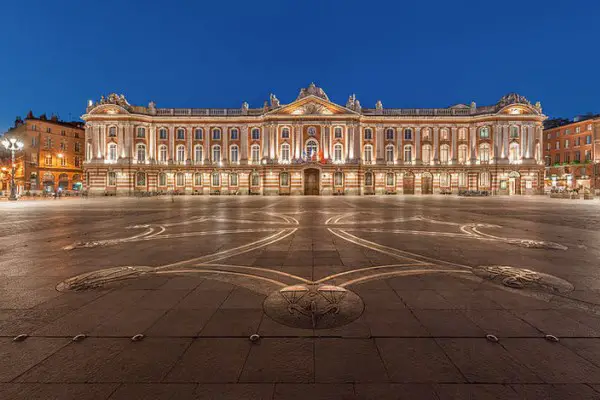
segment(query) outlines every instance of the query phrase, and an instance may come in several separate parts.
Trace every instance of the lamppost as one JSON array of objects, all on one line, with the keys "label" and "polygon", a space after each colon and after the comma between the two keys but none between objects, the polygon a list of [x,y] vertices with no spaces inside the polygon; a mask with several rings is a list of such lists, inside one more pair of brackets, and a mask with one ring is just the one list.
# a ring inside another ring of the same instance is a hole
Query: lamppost
[{"label": "lamppost", "polygon": [[17,200],[17,195],[16,191],[15,178],[14,180],[16,170],[15,157],[15,152],[22,149],[24,145],[23,142],[19,141],[15,138],[11,138],[7,140],[6,139],[2,141],[2,145],[8,150],[11,151],[12,170],[11,173],[11,193],[8,199],[13,201]]}]

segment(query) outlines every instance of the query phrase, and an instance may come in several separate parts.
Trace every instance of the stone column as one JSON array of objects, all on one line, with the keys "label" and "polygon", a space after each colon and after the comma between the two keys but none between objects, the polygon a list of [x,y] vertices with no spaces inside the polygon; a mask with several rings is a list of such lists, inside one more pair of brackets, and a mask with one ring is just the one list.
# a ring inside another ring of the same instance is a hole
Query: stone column
[{"label": "stone column", "polygon": [[101,128],[100,141],[101,157],[99,158],[104,159],[106,158],[106,134],[107,128],[104,124]]},{"label": "stone column", "polygon": [[137,158],[137,156],[135,153],[135,143],[134,138],[133,125],[130,124],[126,125],[126,137],[127,149],[128,157],[132,159],[134,158],[134,154]]},{"label": "stone column", "polygon": [[452,127],[451,130],[451,141],[452,139],[451,156],[452,163],[453,165],[457,164],[458,153],[457,150],[457,142],[458,128],[456,127]]},{"label": "stone column", "polygon": [[470,125],[469,130],[470,135],[469,139],[470,157],[471,164],[475,164],[476,158],[476,127]]},{"label": "stone column", "polygon": [[384,143],[383,136],[384,134],[383,129],[384,131],[383,125],[379,124],[377,124],[375,134],[376,159],[376,164],[383,164],[384,162]]},{"label": "stone column", "polygon": [[[187,140],[186,159],[188,164],[192,164],[193,156],[193,142],[192,140],[194,135],[194,131],[193,127],[186,127]],[[154,152],[153,154],[153,160],[154,158]]]},{"label": "stone column", "polygon": [[494,125],[492,126],[493,130],[493,136],[494,140],[493,141],[494,147],[493,152],[493,156],[496,161],[498,160],[500,156],[501,142],[502,129],[501,125]]},{"label": "stone column", "polygon": [[504,124],[503,129],[503,158],[508,159],[509,155],[509,126]]},{"label": "stone column", "polygon": [[521,160],[525,158],[525,154],[527,138],[526,126],[521,124],[520,129],[520,136],[519,140],[520,148],[520,158]]},{"label": "stone column", "polygon": [[248,138],[249,130],[247,125],[245,125],[240,128],[240,141],[241,145],[240,154],[240,164],[244,165],[248,164]]},{"label": "stone column", "polygon": [[295,146],[295,157],[296,159],[300,159],[302,152],[302,128],[301,124],[295,124],[293,128],[294,130]]},{"label": "stone column", "polygon": [[170,162],[175,160],[175,127],[173,126],[169,126],[168,130],[169,134],[169,144],[170,142],[169,149],[169,158]]},{"label": "stone column", "polygon": [[211,136],[212,134],[210,126],[205,126],[204,129],[205,139],[204,141],[205,149],[204,155],[205,163],[203,163],[208,165],[212,163],[211,146],[210,147]]},{"label": "stone column", "polygon": [[415,139],[414,137],[415,143],[415,153],[413,158],[417,164],[421,164],[421,145],[420,141],[421,139],[420,137],[421,127],[417,127],[416,129],[415,127]]},{"label": "stone column", "polygon": [[278,160],[279,160],[279,152],[280,154],[279,147],[279,141],[280,131],[279,126],[275,125],[273,134],[274,140],[274,158]]},{"label": "stone column", "polygon": [[124,141],[125,133],[124,135],[125,126],[121,124],[120,123],[117,127],[117,158],[122,158],[125,156],[125,152]]},{"label": "stone column", "polygon": [[530,126],[528,130],[529,134],[528,135],[528,147],[527,158],[532,160],[535,156],[535,147],[534,138],[536,131],[536,127],[534,126]]},{"label": "stone column", "polygon": [[262,139],[261,143],[262,151],[262,157],[264,158],[268,158],[269,156],[269,141],[270,129],[268,124],[264,124],[262,128]]},{"label": "stone column", "polygon": [[401,126],[400,125],[397,129],[397,143],[396,160],[399,164],[403,159],[403,129],[405,129]]},{"label": "stone column", "polygon": [[156,160],[157,147],[156,145],[157,141],[156,134],[156,128],[151,125],[146,128],[147,130],[149,145],[150,149],[150,153],[149,157],[151,162],[154,163]]},{"label": "stone column", "polygon": [[434,151],[433,158],[434,164],[439,164],[439,127],[435,126],[433,129],[434,142],[433,147],[434,147]]},{"label": "stone column", "polygon": [[329,126],[325,125],[323,127],[322,125],[323,133],[322,143],[323,155],[325,160],[329,159],[329,131]]},{"label": "stone column", "polygon": [[275,132],[276,126],[270,123],[269,128],[269,157],[271,160],[275,159]]},{"label": "stone column", "polygon": [[223,146],[221,154],[221,160],[223,164],[227,164],[229,157],[229,148],[228,144],[229,136],[229,128],[228,126],[224,126],[223,128],[222,126],[222,144]]},{"label": "stone column", "polygon": [[88,129],[89,129],[89,134],[92,140],[92,150],[91,159],[96,159],[100,158],[99,143],[99,127],[97,130],[95,125],[90,125]]},{"label": "stone column", "polygon": [[354,126],[349,124],[347,124],[344,128],[344,133],[345,131],[344,137],[346,138],[345,141],[347,144],[346,148],[347,146],[348,151],[343,154],[344,160],[350,160],[354,159]]}]

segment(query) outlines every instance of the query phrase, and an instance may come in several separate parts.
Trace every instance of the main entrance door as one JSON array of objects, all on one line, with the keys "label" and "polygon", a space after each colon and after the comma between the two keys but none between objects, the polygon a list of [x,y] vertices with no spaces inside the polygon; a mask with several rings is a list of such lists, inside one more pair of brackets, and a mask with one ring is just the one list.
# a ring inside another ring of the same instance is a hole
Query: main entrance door
[{"label": "main entrance door", "polygon": [[304,173],[304,195],[319,195],[319,169],[306,169]]},{"label": "main entrance door", "polygon": [[422,194],[433,194],[433,189],[432,178],[431,174],[427,173],[424,173],[422,177]]}]

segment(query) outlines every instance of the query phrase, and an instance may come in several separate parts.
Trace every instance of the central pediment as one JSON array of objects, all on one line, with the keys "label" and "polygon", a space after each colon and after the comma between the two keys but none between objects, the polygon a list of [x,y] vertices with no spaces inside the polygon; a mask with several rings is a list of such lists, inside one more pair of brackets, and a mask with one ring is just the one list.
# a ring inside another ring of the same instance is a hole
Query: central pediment
[{"label": "central pediment", "polygon": [[276,109],[270,112],[271,115],[295,115],[299,116],[308,115],[312,116],[317,115],[329,116],[345,114],[356,114],[355,112],[346,108],[316,96],[310,95],[308,96]]}]

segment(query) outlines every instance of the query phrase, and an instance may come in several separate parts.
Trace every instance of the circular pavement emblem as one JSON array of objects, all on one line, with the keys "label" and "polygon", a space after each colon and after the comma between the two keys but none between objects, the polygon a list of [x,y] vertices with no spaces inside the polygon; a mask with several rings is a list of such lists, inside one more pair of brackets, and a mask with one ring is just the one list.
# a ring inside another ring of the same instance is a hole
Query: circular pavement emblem
[{"label": "circular pavement emblem", "polygon": [[493,266],[481,266],[473,268],[473,273],[481,278],[503,284],[505,286],[517,289],[529,288],[530,289],[562,293],[571,292],[574,288],[572,284],[558,277],[547,274],[534,271],[528,269],[509,266],[501,266],[495,265]]},{"label": "circular pavement emblem", "polygon": [[339,286],[327,285],[307,285],[301,284],[285,287],[270,294],[265,300],[263,305],[265,313],[275,321],[288,326],[307,329],[318,329],[333,328],[345,325],[355,320],[362,314],[364,307],[362,299],[355,293]]}]

